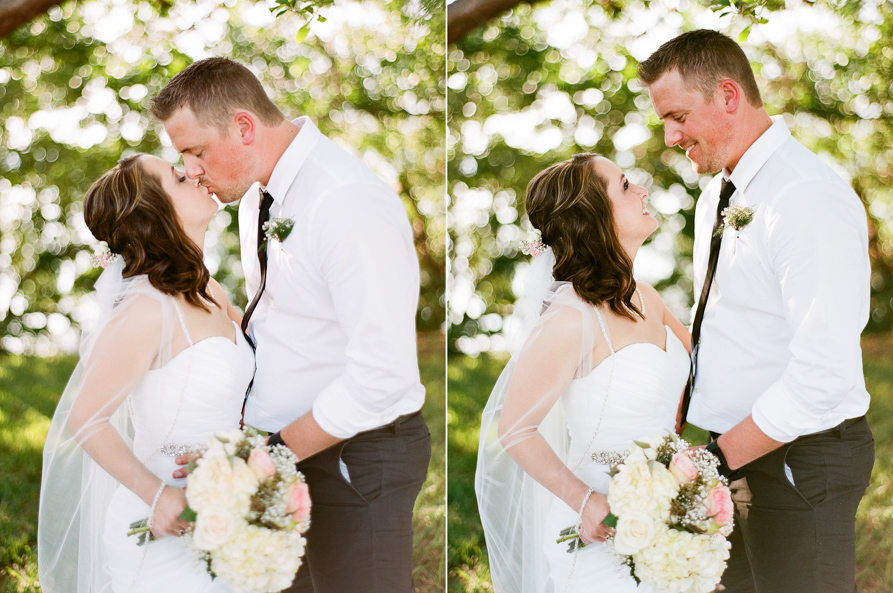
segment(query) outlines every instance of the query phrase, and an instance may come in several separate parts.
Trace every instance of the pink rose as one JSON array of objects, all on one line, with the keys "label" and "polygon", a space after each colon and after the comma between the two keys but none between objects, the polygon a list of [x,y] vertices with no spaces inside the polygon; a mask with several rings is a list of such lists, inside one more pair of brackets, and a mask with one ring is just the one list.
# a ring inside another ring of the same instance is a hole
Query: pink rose
[{"label": "pink rose", "polygon": [[312,505],[309,493],[309,487],[303,482],[297,481],[288,488],[286,500],[286,512],[291,514],[293,519],[299,523],[303,523],[309,516],[310,510]]},{"label": "pink rose", "polygon": [[680,485],[689,484],[698,477],[698,471],[690,457],[686,453],[678,452],[673,455],[668,468]]},{"label": "pink rose", "polygon": [[729,488],[724,485],[720,484],[710,491],[707,498],[707,516],[712,518],[713,522],[719,525],[724,526],[728,524],[732,517],[733,511],[733,504]]},{"label": "pink rose", "polygon": [[254,473],[259,480],[264,480],[276,475],[276,467],[269,453],[263,447],[255,447],[250,454],[247,463],[249,467]]}]

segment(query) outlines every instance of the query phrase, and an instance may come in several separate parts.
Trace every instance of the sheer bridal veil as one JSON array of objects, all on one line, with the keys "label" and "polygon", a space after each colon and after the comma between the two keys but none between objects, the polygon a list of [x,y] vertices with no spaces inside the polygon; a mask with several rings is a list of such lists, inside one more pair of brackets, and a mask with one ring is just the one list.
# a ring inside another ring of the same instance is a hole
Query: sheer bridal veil
[{"label": "sheer bridal veil", "polygon": [[[103,271],[95,285],[98,313],[92,327],[86,322],[79,352],[80,359],[60,399],[50,426],[44,450],[37,545],[40,582],[44,593],[98,593],[111,591],[110,577],[104,567],[106,563],[103,545],[105,515],[118,483],[84,451],[92,437],[111,428],[117,432],[129,448],[133,448],[133,429],[125,401],[135,383],[117,380],[123,373],[119,366],[131,349],[151,348],[157,355],[150,368],[159,368],[170,360],[177,322],[173,299],[152,287],[145,276],[122,278],[123,262],[120,256]],[[149,342],[130,335],[134,320],[147,315],[160,320]]]},{"label": "sheer bridal veil", "polygon": [[[582,301],[567,282],[552,282],[552,269],[556,260],[550,248],[534,259],[528,271],[522,347],[512,356],[499,378],[483,411],[475,483],[479,511],[485,534],[492,581],[496,593],[546,593],[554,591],[543,551],[544,543],[549,535],[544,532],[544,521],[555,496],[532,477],[509,455],[508,450],[529,438],[543,438],[566,466],[574,465],[568,462],[569,439],[561,404],[554,403],[542,419],[543,407],[537,414],[535,402],[531,407],[531,413],[509,422],[501,418],[506,395],[510,388],[520,390],[525,388],[511,385],[517,364],[539,365],[540,360],[530,355],[544,335],[543,329],[553,320],[579,328],[581,333],[578,360],[567,362],[576,364],[575,377],[585,376],[591,369],[595,323],[591,306]],[[538,386],[535,393],[527,393],[525,398],[532,401],[555,402],[568,383],[556,380],[554,385]],[[543,361],[545,374],[551,369],[549,361]]]}]

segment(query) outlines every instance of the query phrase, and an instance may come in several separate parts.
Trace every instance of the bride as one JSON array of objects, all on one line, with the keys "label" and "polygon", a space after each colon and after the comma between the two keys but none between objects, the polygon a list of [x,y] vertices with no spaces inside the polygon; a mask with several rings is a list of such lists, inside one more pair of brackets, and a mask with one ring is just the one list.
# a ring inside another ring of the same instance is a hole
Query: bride
[{"label": "bride", "polygon": [[[520,351],[508,362],[484,410],[475,486],[488,550],[495,593],[530,593],[604,590],[614,593],[651,591],[619,570],[603,544],[610,529],[600,523],[610,511],[606,498],[609,466],[637,438],[674,430],[676,413],[689,370],[689,332],[665,307],[656,289],[633,280],[632,269],[637,250],[659,225],[645,205],[647,190],[631,183],[613,162],[593,154],[578,154],[541,172],[529,183],[526,200],[527,215],[549,249],[533,261],[530,278],[540,278],[543,298],[535,299],[534,323]],[[560,530],[576,524],[586,547],[570,555],[566,543],[556,543]],[[550,275],[557,281],[547,290]]]},{"label": "bride", "polygon": [[[91,187],[84,200],[84,219],[97,240],[105,241],[115,255],[96,283],[99,317],[95,328],[81,340],[80,360],[58,405],[45,444],[38,533],[38,556],[41,587],[45,593],[152,592],[165,591],[226,593],[229,589],[209,576],[203,566],[188,553],[179,537],[190,524],[178,517],[186,505],[183,480],[172,480],[175,454],[204,443],[215,432],[239,426],[242,401],[254,371],[253,351],[238,328],[239,315],[202,263],[206,227],[219,207],[206,190],[158,157],[139,155],[125,158]],[[126,535],[132,523],[148,517],[156,541],[138,547],[137,537]]]}]

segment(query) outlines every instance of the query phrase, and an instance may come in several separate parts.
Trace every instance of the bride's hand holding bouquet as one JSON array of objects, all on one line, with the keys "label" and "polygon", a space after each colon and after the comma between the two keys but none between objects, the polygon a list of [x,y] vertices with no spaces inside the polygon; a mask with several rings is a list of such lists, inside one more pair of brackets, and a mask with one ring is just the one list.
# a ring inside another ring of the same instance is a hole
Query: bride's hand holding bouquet
[{"label": "bride's hand holding bouquet", "polygon": [[[688,449],[688,444],[674,435],[664,437],[656,436],[635,441],[624,461],[612,467],[607,501],[611,510],[602,522],[617,529],[607,540],[607,546],[637,581],[647,583],[657,590],[678,593],[706,593],[714,590],[726,566],[730,545],[726,539],[733,529],[733,504],[726,480],[717,472],[718,460],[704,449]],[[572,526],[560,532],[559,541],[569,541],[569,552],[574,552],[589,543],[583,535],[587,530]]]},{"label": "bride's hand holding bouquet", "polygon": [[[301,474],[295,470],[297,458],[287,447],[266,445],[266,437],[234,429],[216,434],[200,457],[192,457],[187,468],[188,476],[185,490],[164,487],[152,517],[141,522],[143,526],[130,533],[145,532],[150,521],[155,535],[169,532],[167,525],[186,525],[179,533],[211,574],[238,590],[248,593],[270,593],[288,587],[301,563],[305,542],[302,535],[309,528],[311,503],[308,489]],[[170,521],[170,510],[182,509],[176,521]],[[174,492],[168,498],[162,510],[162,495],[168,491]],[[141,535],[141,544],[152,540]]]}]

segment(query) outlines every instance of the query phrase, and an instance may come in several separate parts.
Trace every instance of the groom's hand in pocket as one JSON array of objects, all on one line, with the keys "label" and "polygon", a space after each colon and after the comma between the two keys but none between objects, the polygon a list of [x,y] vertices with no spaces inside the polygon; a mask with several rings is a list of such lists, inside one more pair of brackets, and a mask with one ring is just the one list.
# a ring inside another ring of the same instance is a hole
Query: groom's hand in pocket
[{"label": "groom's hand in pocket", "polygon": [[202,457],[201,452],[193,452],[180,455],[175,458],[175,463],[181,467],[175,470],[172,474],[174,479],[186,478],[191,471],[195,468],[195,462]]}]

